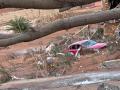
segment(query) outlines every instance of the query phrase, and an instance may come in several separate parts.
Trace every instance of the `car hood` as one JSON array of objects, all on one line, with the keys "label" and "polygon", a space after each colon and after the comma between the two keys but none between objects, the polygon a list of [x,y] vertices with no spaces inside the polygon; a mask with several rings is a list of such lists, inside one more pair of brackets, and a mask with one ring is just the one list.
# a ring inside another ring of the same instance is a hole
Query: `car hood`
[{"label": "car hood", "polygon": [[103,48],[103,47],[107,46],[107,43],[96,43],[96,44],[89,47],[87,48],[98,49]]}]

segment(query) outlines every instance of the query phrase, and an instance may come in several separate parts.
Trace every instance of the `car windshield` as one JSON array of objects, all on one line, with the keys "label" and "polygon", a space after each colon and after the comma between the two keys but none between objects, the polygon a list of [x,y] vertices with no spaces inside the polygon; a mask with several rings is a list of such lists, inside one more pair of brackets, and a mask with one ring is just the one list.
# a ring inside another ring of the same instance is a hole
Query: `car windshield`
[{"label": "car windshield", "polygon": [[75,44],[75,45],[70,46],[70,49],[79,49],[80,47],[80,45],[79,44]]},{"label": "car windshield", "polygon": [[82,42],[82,46],[87,47],[89,47],[96,44],[96,42],[92,40],[88,40],[90,41],[87,41],[83,43]]}]

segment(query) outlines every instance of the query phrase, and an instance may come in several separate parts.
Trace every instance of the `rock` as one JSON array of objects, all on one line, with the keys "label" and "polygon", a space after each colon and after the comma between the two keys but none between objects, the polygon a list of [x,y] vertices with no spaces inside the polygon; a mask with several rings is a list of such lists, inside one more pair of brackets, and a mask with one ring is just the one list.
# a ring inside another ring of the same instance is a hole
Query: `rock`
[{"label": "rock", "polygon": [[102,83],[102,84],[98,86],[97,90],[120,90],[120,87],[119,86],[111,85],[113,84]]},{"label": "rock", "polygon": [[100,65],[104,68],[110,69],[115,68],[120,68],[120,59],[118,59],[114,60],[105,61]]}]

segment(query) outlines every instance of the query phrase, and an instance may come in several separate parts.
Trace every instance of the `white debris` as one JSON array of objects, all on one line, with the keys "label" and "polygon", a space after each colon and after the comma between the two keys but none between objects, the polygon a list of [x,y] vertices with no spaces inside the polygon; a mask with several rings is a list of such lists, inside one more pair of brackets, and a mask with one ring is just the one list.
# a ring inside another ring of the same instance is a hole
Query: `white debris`
[{"label": "white debris", "polygon": [[83,66],[80,66],[81,69]]},{"label": "white debris", "polygon": [[84,85],[93,84],[103,82],[106,80],[96,80],[98,81],[94,80],[96,81],[92,80],[90,81],[88,80],[84,80],[86,81],[82,81],[74,83],[73,86]]},{"label": "white debris", "polygon": [[49,63],[50,64],[51,62],[52,64],[55,59],[55,57],[47,57],[47,63]]},{"label": "white debris", "polygon": [[12,80],[23,80],[25,78],[19,78],[15,76],[11,76],[12,78]]},{"label": "white debris", "polygon": [[60,55],[65,56],[65,54],[63,53],[57,53],[57,55]]},{"label": "white debris", "polygon": [[55,48],[55,44],[51,43],[45,50],[46,53],[50,56],[51,56],[51,52],[53,48],[54,46]]},{"label": "white debris", "polygon": [[41,61],[38,61],[37,64],[39,65],[43,65],[45,63]]}]

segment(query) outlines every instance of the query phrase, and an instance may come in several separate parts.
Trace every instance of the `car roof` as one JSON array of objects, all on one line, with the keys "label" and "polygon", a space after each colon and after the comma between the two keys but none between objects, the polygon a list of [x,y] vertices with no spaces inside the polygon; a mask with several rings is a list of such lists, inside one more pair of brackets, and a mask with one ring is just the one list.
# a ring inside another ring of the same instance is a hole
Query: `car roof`
[{"label": "car roof", "polygon": [[69,45],[68,47],[69,47],[76,44],[81,44],[87,41],[90,41],[88,40],[80,40],[82,41],[78,41]]}]

